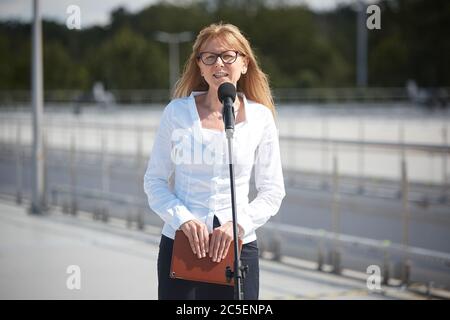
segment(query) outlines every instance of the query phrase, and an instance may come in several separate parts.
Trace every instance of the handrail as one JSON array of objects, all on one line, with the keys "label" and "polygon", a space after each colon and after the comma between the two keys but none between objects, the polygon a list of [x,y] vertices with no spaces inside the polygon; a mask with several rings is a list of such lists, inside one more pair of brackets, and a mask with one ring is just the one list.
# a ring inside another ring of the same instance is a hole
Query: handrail
[{"label": "handrail", "polygon": [[296,142],[317,143],[326,144],[324,143],[333,144],[337,144],[355,146],[365,146],[377,148],[408,150],[421,151],[425,152],[446,153],[450,153],[450,146],[439,145],[435,144],[427,144],[407,143],[389,142],[385,141],[367,140],[334,139],[318,138],[302,136],[280,135],[279,139],[282,141]]},{"label": "handrail", "polygon": [[401,244],[395,243],[385,240],[378,240],[343,234],[341,232],[337,237],[335,233],[319,229],[319,230],[285,224],[273,222],[269,222],[263,227],[271,231],[275,231],[279,234],[291,234],[314,238],[347,245],[352,246],[361,246],[373,249],[376,249],[383,252],[396,253],[402,256],[405,255],[414,256],[423,259],[432,259],[450,265],[450,254],[448,253],[423,248],[410,246],[406,247]]},{"label": "handrail", "polygon": [[[396,254],[400,256],[408,255],[410,257],[415,257],[424,260],[433,260],[450,266],[450,254],[443,252],[422,248],[410,246],[406,247],[401,244],[395,243],[385,240],[378,240],[339,233],[338,237],[335,233],[321,229],[313,229],[270,221],[260,228],[268,231],[277,232],[278,235],[289,234],[313,238],[319,241],[324,241],[342,244],[342,245],[363,247],[378,250],[384,253]],[[52,194],[62,193],[79,196],[91,199],[106,200],[116,203],[130,205],[141,208],[147,208],[145,201],[139,201],[141,198],[122,194],[100,191],[96,189],[92,189],[79,187],[73,187],[69,185],[57,185],[52,188]]]},{"label": "handrail", "polygon": [[[327,144],[335,144],[351,146],[365,146],[375,148],[380,148],[398,150],[405,150],[438,153],[450,153],[450,146],[434,144],[407,143],[393,142],[377,140],[361,140],[322,138],[294,135],[288,135],[280,134],[279,141],[308,143]],[[104,130],[111,129],[125,131],[155,131],[158,127],[157,125],[127,124],[118,123],[96,122],[61,121],[56,122],[46,120],[48,121],[44,121],[44,126],[51,127],[72,128],[102,129]],[[29,124],[29,120],[13,117],[1,117],[0,121],[9,122],[14,121],[22,123]]]}]

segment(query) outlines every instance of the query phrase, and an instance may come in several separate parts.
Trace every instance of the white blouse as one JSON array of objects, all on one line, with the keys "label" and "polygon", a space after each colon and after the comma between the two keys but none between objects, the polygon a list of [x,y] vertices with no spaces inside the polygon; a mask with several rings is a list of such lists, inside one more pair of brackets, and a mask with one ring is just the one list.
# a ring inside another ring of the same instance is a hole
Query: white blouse
[{"label": "white blouse", "polygon": [[[147,195],[150,208],[162,218],[165,223],[161,234],[173,239],[176,232],[185,221],[196,219],[206,223],[208,230],[212,232],[214,214],[221,224],[232,220],[231,199],[229,174],[228,147],[225,131],[202,128],[194,97],[205,92],[192,92],[190,96],[172,100],[164,109],[144,178],[144,189]],[[278,212],[285,192],[279,146],[278,132],[270,109],[258,103],[248,100],[243,94],[237,93],[243,98],[246,120],[235,125],[233,144],[233,158],[235,181],[237,216],[238,223],[244,230],[243,244],[256,240],[255,230]],[[248,197],[250,180],[253,166],[255,167],[255,183],[257,191],[257,197],[249,203]]]}]

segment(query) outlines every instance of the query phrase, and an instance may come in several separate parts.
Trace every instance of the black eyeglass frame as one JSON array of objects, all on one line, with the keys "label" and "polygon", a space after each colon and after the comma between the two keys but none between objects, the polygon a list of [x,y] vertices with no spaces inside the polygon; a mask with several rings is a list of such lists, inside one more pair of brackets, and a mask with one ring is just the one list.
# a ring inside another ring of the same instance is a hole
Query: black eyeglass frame
[{"label": "black eyeglass frame", "polygon": [[[208,65],[212,65],[216,63],[217,62],[217,58],[220,57],[220,58],[224,64],[233,64],[237,59],[239,55],[242,56],[244,56],[245,55],[239,52],[240,51],[232,50],[227,50],[218,54],[213,52],[201,52],[197,55],[197,59],[199,59],[203,64]],[[229,62],[227,62],[223,59],[222,55],[228,52],[234,52],[236,55],[233,61]],[[209,64],[204,61],[202,57],[205,54],[215,55],[215,58],[213,62]]]}]

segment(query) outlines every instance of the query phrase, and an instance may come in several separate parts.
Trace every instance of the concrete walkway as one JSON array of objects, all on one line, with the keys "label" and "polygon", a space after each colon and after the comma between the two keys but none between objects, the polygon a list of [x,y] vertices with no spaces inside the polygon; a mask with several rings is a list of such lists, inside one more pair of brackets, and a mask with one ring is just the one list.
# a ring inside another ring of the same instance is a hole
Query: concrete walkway
[{"label": "concrete walkway", "polygon": [[[159,238],[159,231],[147,226],[145,232],[126,228],[123,220],[112,220],[107,224],[92,220],[92,214],[81,213],[76,217],[68,216],[57,212],[43,216],[35,216],[27,214],[25,206],[17,206],[10,202],[0,199],[0,299],[157,299],[156,263]],[[372,292],[367,289],[364,279],[359,280],[316,271],[303,262],[286,258],[283,263],[261,260],[261,299],[418,299],[422,297],[409,292],[393,288],[385,288],[380,292]],[[77,284],[75,276],[79,274],[80,289],[67,288]],[[80,269],[70,269],[69,266],[75,266]]]}]

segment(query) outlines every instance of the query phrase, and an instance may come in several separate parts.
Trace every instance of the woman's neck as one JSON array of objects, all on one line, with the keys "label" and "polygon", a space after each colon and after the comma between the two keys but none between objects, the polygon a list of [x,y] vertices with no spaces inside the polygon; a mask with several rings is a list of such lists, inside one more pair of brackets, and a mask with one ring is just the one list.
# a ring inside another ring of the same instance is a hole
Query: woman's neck
[{"label": "woman's neck", "polygon": [[[217,92],[213,90],[208,90],[206,94],[204,102],[205,102],[205,104],[211,112],[222,112],[223,105],[222,104],[219,100],[217,94]],[[236,111],[239,109],[240,105],[240,101],[238,97],[235,99],[234,106],[234,110]]]}]

